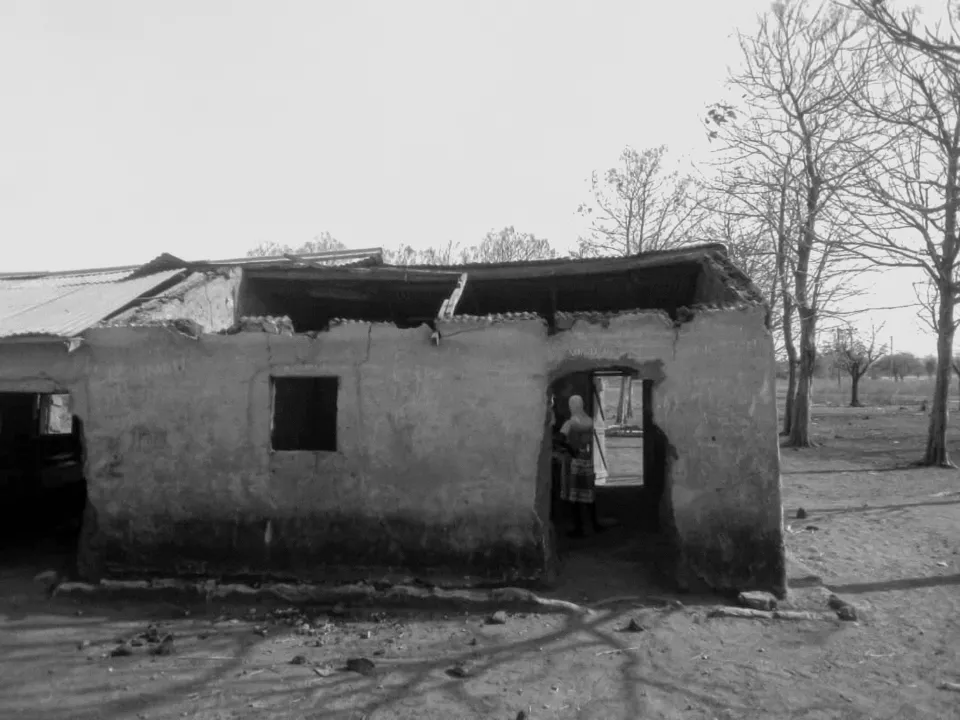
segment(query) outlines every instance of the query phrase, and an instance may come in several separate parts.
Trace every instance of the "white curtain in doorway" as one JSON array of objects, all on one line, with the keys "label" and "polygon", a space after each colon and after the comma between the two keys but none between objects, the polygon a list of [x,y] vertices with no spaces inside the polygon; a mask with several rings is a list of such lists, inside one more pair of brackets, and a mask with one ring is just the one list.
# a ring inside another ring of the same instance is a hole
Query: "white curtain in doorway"
[{"label": "white curtain in doorway", "polygon": [[594,389],[593,416],[595,434],[594,435],[593,461],[596,480],[596,484],[601,485],[605,484],[608,478],[608,471],[606,461],[605,424],[603,407],[604,391],[604,382],[603,377],[592,377]]}]

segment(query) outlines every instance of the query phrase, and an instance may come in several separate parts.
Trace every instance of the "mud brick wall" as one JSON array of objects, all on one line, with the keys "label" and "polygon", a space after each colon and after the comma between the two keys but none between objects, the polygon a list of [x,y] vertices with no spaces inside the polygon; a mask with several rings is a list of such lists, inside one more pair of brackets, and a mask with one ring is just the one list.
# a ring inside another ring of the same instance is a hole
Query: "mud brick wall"
[{"label": "mud brick wall", "polygon": [[[440,344],[431,343],[429,327],[403,330],[387,324],[345,323],[315,337],[246,333],[189,337],[165,327],[105,328],[88,331],[83,347],[69,354],[63,345],[0,347],[0,389],[28,389],[33,383],[71,392],[85,424],[90,505],[84,535],[81,563],[88,577],[124,569],[221,574],[295,573],[307,579],[324,577],[327,568],[364,567],[444,570],[501,577],[541,577],[550,564],[548,383],[568,371],[615,365],[628,366],[654,381],[654,417],[673,449],[663,513],[678,548],[676,571],[682,586],[783,590],[785,579],[772,342],[761,307],[703,310],[679,326],[657,311],[603,318],[574,318],[569,329],[550,336],[539,318],[496,322],[471,317],[439,323]],[[339,378],[336,452],[277,451],[271,450],[271,376],[335,376]]]}]

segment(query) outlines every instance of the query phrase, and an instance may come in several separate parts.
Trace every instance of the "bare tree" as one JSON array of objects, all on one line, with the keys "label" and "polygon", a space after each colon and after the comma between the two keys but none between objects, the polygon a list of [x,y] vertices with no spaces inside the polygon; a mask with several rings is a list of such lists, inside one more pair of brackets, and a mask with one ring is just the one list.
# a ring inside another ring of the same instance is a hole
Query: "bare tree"
[{"label": "bare tree", "polygon": [[773,316],[771,326],[777,340],[777,355],[786,357],[788,382],[782,435],[789,434],[795,397],[798,354],[795,339],[795,305],[789,261],[799,222],[799,207],[791,169],[792,156],[781,151],[754,122],[738,123],[736,111],[731,106],[715,105],[708,112],[707,127],[711,138],[722,140],[719,165],[726,169],[709,184],[708,199],[703,203],[709,214],[705,227],[707,237],[726,242],[735,234],[741,239],[731,245],[733,257],[758,276]]},{"label": "bare tree", "polygon": [[513,226],[508,226],[499,231],[490,231],[478,245],[471,247],[465,252],[469,262],[494,263],[521,262],[556,258],[557,254],[547,239],[538,237],[531,233],[518,232]]},{"label": "bare tree", "polygon": [[408,245],[402,246],[395,250],[385,252],[385,260],[388,264],[399,265],[455,265],[467,262],[468,249],[453,241],[448,241],[447,244],[438,248],[432,247],[416,249]]},{"label": "bare tree", "polygon": [[665,168],[667,147],[660,146],[640,151],[628,147],[621,153],[619,165],[601,173],[594,172],[590,180],[591,199],[579,206],[577,212],[590,221],[590,236],[579,240],[579,255],[584,256],[613,255],[630,255],[641,252],[666,249],[688,242],[697,217],[693,192],[693,178]]},{"label": "bare tree", "polygon": [[711,183],[701,183],[698,197],[704,215],[699,234],[703,241],[722,243],[727,249],[729,259],[741,270],[751,278],[771,307],[777,305],[777,290],[776,253],[771,246],[766,221],[766,207],[758,213],[753,202],[757,199],[752,194],[741,198],[740,193],[747,192],[746,184],[724,174]]},{"label": "bare tree", "polygon": [[[666,168],[667,146],[661,146],[640,151],[628,147],[621,153],[618,166],[601,173],[593,172],[590,181],[591,200],[578,206],[577,213],[590,221],[590,236],[579,239],[578,256],[583,257],[610,255],[628,256],[636,253],[668,249],[689,242],[700,217],[696,200],[693,177]],[[633,383],[631,377],[623,376],[615,421],[622,425],[632,414]]]},{"label": "bare tree", "polygon": [[844,331],[838,328],[832,350],[834,362],[839,369],[847,373],[851,379],[851,407],[862,407],[859,397],[859,388],[861,379],[878,361],[886,351],[885,347],[877,344],[877,335],[881,328],[872,327],[869,335],[858,332],[852,328],[848,328]]},{"label": "bare tree", "polygon": [[932,36],[920,42],[915,31],[917,12],[905,13],[899,25],[891,26],[891,14],[879,3],[860,10],[873,22],[873,43],[864,55],[878,66],[877,80],[849,93],[853,111],[873,122],[876,136],[892,139],[881,152],[869,152],[871,163],[861,174],[857,186],[874,207],[874,215],[863,219],[862,226],[868,234],[860,246],[865,255],[881,267],[912,267],[920,269],[926,277],[926,319],[937,334],[937,364],[926,447],[922,462],[930,466],[953,467],[946,445],[949,388],[954,336],[958,325],[954,308],[960,299],[958,219],[960,196],[960,76],[953,51],[947,51],[956,45],[955,34],[944,40]]},{"label": "bare tree", "polygon": [[960,45],[957,41],[957,15],[952,1],[947,3],[950,30],[949,37],[943,37],[940,24],[932,30],[926,27],[920,29],[919,16],[914,8],[894,15],[885,0],[851,0],[851,5],[873,24],[885,37],[900,47],[917,52],[947,67],[952,66],[956,69],[960,69]]},{"label": "bare tree", "polygon": [[439,248],[414,249],[410,246],[403,246],[386,254],[387,263],[397,265],[457,265],[471,263],[504,263],[551,259],[557,257],[557,253],[548,240],[537,236],[533,233],[519,232],[511,225],[500,230],[488,232],[481,242],[476,245],[465,247],[452,241]]},{"label": "bare tree", "polygon": [[325,231],[309,241],[297,247],[270,241],[263,242],[247,252],[247,257],[263,257],[278,256],[286,254],[305,254],[348,249],[346,245],[335,238],[329,232]]},{"label": "bare tree", "polygon": [[[783,237],[784,251],[780,254],[783,275],[792,277],[788,305],[795,306],[799,322],[796,392],[789,423],[789,443],[795,447],[810,446],[810,409],[816,357],[817,322],[831,294],[840,291],[836,279],[852,269],[845,248],[848,241],[844,212],[836,197],[857,165],[853,150],[863,137],[860,126],[846,113],[845,96],[850,76],[860,72],[850,61],[848,50],[861,41],[849,11],[826,5],[813,10],[805,0],[778,2],[762,17],[756,36],[740,38],[744,66],[729,82],[741,95],[744,117],[739,118],[731,105],[715,105],[707,116],[710,130],[742,162],[762,166],[768,176],[782,172],[789,184],[782,197],[785,209],[799,203],[797,234]],[[790,316],[785,306],[784,319]]]}]

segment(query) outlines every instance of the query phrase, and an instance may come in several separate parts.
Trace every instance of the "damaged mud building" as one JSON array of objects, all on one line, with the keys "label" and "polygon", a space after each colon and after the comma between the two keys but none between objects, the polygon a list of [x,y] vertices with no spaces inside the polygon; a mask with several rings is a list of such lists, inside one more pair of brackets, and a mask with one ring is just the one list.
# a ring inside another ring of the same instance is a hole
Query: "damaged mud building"
[{"label": "damaged mud building", "polygon": [[135,573],[218,576],[284,576],[316,581],[355,569],[394,569],[516,580],[551,579],[559,568],[551,464],[550,393],[557,382],[613,373],[629,375],[643,389],[643,487],[635,507],[636,523],[656,528],[667,541],[671,573],[681,588],[786,590],[772,342],[763,298],[717,244],[629,257],[444,267],[398,267],[384,264],[379,250],[190,263],[166,254],[141,267],[0,276],[0,487],[7,536],[43,531],[78,537],[77,568],[86,580]]}]

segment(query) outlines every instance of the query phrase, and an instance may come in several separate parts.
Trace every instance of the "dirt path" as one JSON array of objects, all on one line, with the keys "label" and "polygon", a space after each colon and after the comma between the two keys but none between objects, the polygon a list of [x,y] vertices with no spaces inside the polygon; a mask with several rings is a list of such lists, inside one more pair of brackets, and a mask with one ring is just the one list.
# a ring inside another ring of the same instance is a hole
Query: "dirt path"
[{"label": "dirt path", "polygon": [[[909,415],[836,412],[818,417],[818,428],[829,444],[814,451],[783,451],[789,553],[862,609],[862,621],[771,622],[708,617],[699,600],[686,597],[682,608],[634,604],[609,607],[591,617],[511,615],[504,624],[488,624],[483,616],[420,616],[305,617],[313,630],[297,632],[286,618],[266,617],[263,609],[234,608],[228,618],[220,608],[193,608],[189,617],[174,607],[105,605],[45,599],[31,580],[33,568],[10,569],[0,580],[0,717],[7,718],[385,718],[515,718],[521,709],[531,718],[631,719],[640,718],[960,718],[960,693],[936,688],[941,681],[960,682],[960,475],[903,467],[919,445],[922,420]],[[149,656],[146,642],[126,657],[105,657],[120,638],[130,639],[152,623],[175,636],[172,655]],[[822,607],[818,589],[804,586],[794,593],[797,606]],[[366,657],[374,664],[372,675],[340,671],[347,658]],[[586,576],[580,589],[573,583],[564,591],[583,597],[597,578]],[[622,631],[633,618],[645,628],[641,633]],[[805,520],[794,519],[799,506],[809,514]],[[300,654],[305,664],[290,664]]]}]

